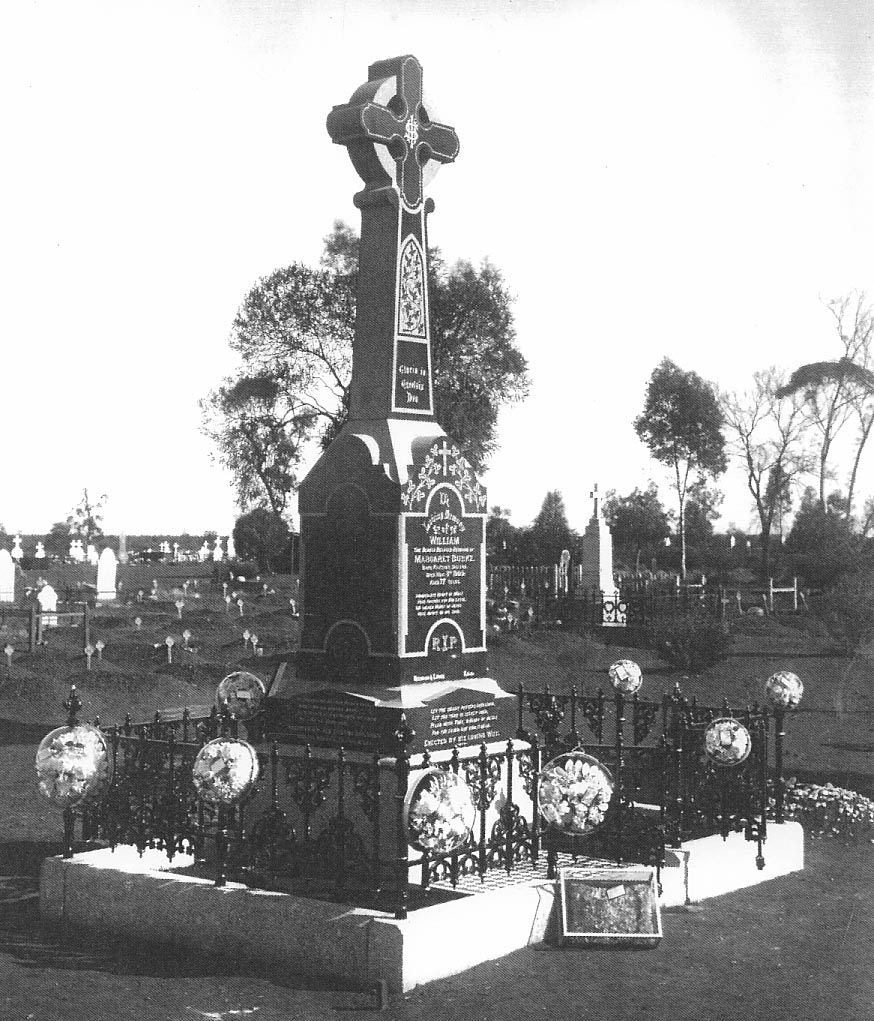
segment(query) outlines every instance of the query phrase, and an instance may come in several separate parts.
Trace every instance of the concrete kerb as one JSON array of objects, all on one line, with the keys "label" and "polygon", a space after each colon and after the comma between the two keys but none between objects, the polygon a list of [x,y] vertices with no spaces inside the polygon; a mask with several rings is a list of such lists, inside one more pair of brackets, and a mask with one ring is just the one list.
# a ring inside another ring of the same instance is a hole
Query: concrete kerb
[{"label": "concrete kerb", "polygon": [[[554,937],[557,930],[556,884],[543,879],[466,896],[412,911],[403,922],[383,913],[291,894],[259,891],[231,882],[219,889],[209,880],[167,871],[183,868],[191,861],[177,856],[171,864],[161,852],[147,851],[141,858],[133,848],[85,852],[68,859],[57,857],[44,860],[40,882],[40,907],[44,918],[84,929],[157,943],[172,943],[201,951],[260,963],[290,973],[325,976],[369,986],[384,979],[395,994]],[[662,870],[662,908],[685,905],[763,882],[803,869],[803,832],[797,823],[769,826],[764,870],[756,869],[754,847],[739,834],[690,841],[669,857],[674,864]]]}]

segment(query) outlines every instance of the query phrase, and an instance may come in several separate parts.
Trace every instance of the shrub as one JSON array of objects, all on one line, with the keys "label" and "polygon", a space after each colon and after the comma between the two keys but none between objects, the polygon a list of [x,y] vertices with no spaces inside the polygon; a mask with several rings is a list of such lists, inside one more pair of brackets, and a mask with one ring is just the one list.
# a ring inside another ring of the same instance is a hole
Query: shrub
[{"label": "shrub", "polygon": [[832,637],[845,653],[852,654],[874,637],[874,580],[869,573],[847,576],[825,592],[817,602],[817,613]]},{"label": "shrub", "polygon": [[673,667],[686,673],[695,674],[725,659],[729,654],[730,639],[720,619],[705,611],[696,609],[689,612],[668,616],[657,621],[649,630],[650,643],[652,648]]},{"label": "shrub", "polygon": [[[848,844],[874,843],[874,800],[853,791],[837,787],[829,783],[824,785],[798,783],[795,778],[789,778],[784,794],[784,819],[799,822],[812,838],[832,837]],[[776,802],[771,798],[769,803],[772,813]]]}]

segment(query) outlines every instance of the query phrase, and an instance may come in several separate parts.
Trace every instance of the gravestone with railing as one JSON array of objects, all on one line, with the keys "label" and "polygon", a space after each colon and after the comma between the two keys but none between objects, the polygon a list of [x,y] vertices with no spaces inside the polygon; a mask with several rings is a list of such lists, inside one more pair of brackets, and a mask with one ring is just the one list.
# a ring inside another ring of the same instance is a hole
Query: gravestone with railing
[{"label": "gravestone with railing", "polygon": [[[301,895],[308,901],[293,910],[305,936],[271,938],[271,947],[292,943],[293,966],[311,966],[323,941],[334,944],[333,919],[320,924],[314,902],[323,897],[407,915],[408,907],[436,903],[429,888],[450,886],[481,893],[496,875],[505,883],[553,880],[580,855],[646,863],[661,877],[670,849],[703,832],[723,838],[743,833],[762,869],[768,810],[769,728],[776,736],[775,821],[782,822],[782,714],[800,700],[801,683],[785,671],[768,681],[775,711],[698,706],[677,691],[660,699],[641,698],[642,673],[635,663],[619,660],[608,671],[613,694],[550,690],[546,678],[532,678],[535,689],[505,693],[486,668],[485,543],[486,495],[455,442],[445,435],[435,416],[428,315],[425,181],[437,162],[451,163],[458,149],[454,131],[436,121],[422,99],[422,67],[407,55],[372,65],[368,81],[327,119],[332,139],[346,146],[366,186],[355,198],[362,213],[360,282],[349,421],[306,478],[299,491],[303,553],[303,631],[295,678],[285,690],[276,675],[268,698],[256,665],[227,675],[217,687],[215,705],[157,714],[152,722],[103,728],[77,722],[81,702],[71,689],[68,723],[47,735],[36,754],[40,791],[63,811],[65,856],[72,857],[76,820],[85,839],[159,852],[178,870]],[[493,929],[438,974],[490,957],[515,912],[504,909]],[[58,881],[43,890],[42,903],[52,917],[68,917],[67,885]],[[380,959],[372,928],[356,923],[357,940],[343,956]],[[163,642],[168,667],[184,655],[192,635],[185,629],[180,649],[171,633]],[[263,926],[234,926],[222,933],[232,951]],[[516,948],[532,940],[539,908],[532,908]],[[82,608],[86,659],[103,648],[90,642],[88,608]],[[107,897],[103,925],[118,924],[118,898]],[[241,624],[243,648],[260,648],[258,637]],[[412,928],[396,939],[392,954],[405,953]],[[106,876],[111,876],[110,851],[98,851]],[[177,929],[161,915],[160,936]],[[199,929],[208,916],[186,911]],[[264,915],[276,898],[257,898]],[[228,611],[238,591],[223,591]]]},{"label": "gravestone with railing", "polygon": [[453,162],[459,149],[455,130],[436,121],[422,98],[422,69],[414,57],[406,56],[372,64],[367,82],[328,116],[327,126],[333,142],[345,146],[365,186],[354,198],[361,215],[359,283],[348,422],[301,484],[298,497],[301,521],[303,628],[293,694],[268,706],[268,732],[274,736],[368,751],[393,752],[402,715],[411,732],[410,752],[437,750],[509,738],[515,730],[513,700],[488,673],[486,663],[485,566],[486,494],[457,442],[445,434],[436,417],[430,331],[427,216],[434,206],[423,190],[439,165]]}]

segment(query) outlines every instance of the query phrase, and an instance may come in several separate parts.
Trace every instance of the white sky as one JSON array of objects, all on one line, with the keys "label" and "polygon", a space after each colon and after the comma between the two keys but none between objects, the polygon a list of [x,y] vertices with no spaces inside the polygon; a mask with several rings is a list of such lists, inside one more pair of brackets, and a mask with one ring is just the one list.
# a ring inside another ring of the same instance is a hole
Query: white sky
[{"label": "white sky", "polygon": [[[109,532],[229,531],[236,513],[229,479],[211,462],[196,403],[234,364],[226,343],[234,311],[257,278],[297,259],[315,264],[334,217],[359,225],[351,199],[360,182],[342,148],[330,144],[323,122],[332,105],[347,101],[373,61],[411,51],[422,61],[430,107],[459,133],[462,154],[432,184],[431,240],[450,258],[492,259],[515,294],[519,345],[531,363],[532,395],[501,418],[501,448],[485,478],[491,503],[511,508],[515,523],[529,523],[549,488],[563,491],[572,527],[584,528],[592,482],[625,492],[659,474],[631,429],[651,370],[664,355],[728,388],[745,386],[754,369],[836,356],[830,321],[819,300],[857,288],[874,293],[870,247],[874,228],[874,10],[868,0],[553,0],[417,2],[114,0],[12,0],[0,12],[0,76],[4,94],[0,246],[0,324],[5,335],[0,392],[4,477],[0,518],[9,530],[45,531],[74,505],[82,486],[109,494],[104,524]],[[728,476],[721,527],[750,522],[743,486]],[[874,448],[864,461],[859,494],[874,494]]]}]

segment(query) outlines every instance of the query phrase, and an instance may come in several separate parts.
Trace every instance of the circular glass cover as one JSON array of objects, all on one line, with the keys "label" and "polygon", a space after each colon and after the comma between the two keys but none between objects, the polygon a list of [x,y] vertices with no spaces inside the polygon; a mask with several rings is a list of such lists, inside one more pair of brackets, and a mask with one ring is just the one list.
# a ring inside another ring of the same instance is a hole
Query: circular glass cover
[{"label": "circular glass cover", "polygon": [[404,818],[409,842],[416,849],[433,853],[448,853],[456,850],[466,843],[473,825],[476,812],[471,791],[464,779],[454,772],[431,767],[411,780],[405,804]]},{"label": "circular glass cover", "polygon": [[704,735],[704,743],[705,753],[709,760],[718,766],[731,766],[738,765],[745,761],[749,755],[752,747],[750,732],[739,721],[732,718],[722,718],[713,721],[706,729]]},{"label": "circular glass cover", "polygon": [[797,708],[803,695],[803,684],[797,675],[792,672],[783,670],[776,672],[769,677],[766,683],[766,695],[774,708],[791,710]]},{"label": "circular glass cover", "polygon": [[597,759],[580,752],[570,752],[552,759],[541,771],[538,778],[538,794],[541,817],[556,831],[569,836],[585,836],[602,825],[613,795],[614,786],[611,774]]},{"label": "circular glass cover", "polygon": [[638,691],[642,684],[642,672],[640,666],[632,660],[624,659],[616,662],[611,665],[608,672],[610,680],[614,688],[624,694],[632,694]]},{"label": "circular glass cover", "polygon": [[198,753],[192,767],[193,781],[199,797],[210,804],[230,806],[242,800],[251,790],[259,774],[258,758],[254,748],[247,742],[235,738],[221,737],[209,741]]},{"label": "circular glass cover", "polygon": [[225,705],[236,718],[242,720],[250,719],[260,711],[266,694],[264,683],[257,675],[246,671],[237,671],[225,677],[218,685],[216,695],[216,703],[220,708]]},{"label": "circular glass cover", "polygon": [[72,727],[65,726],[54,729],[40,742],[35,761],[39,793],[60,808],[71,808],[99,797],[110,785],[112,778],[112,761],[107,742],[102,732],[91,724],[78,724]]}]

